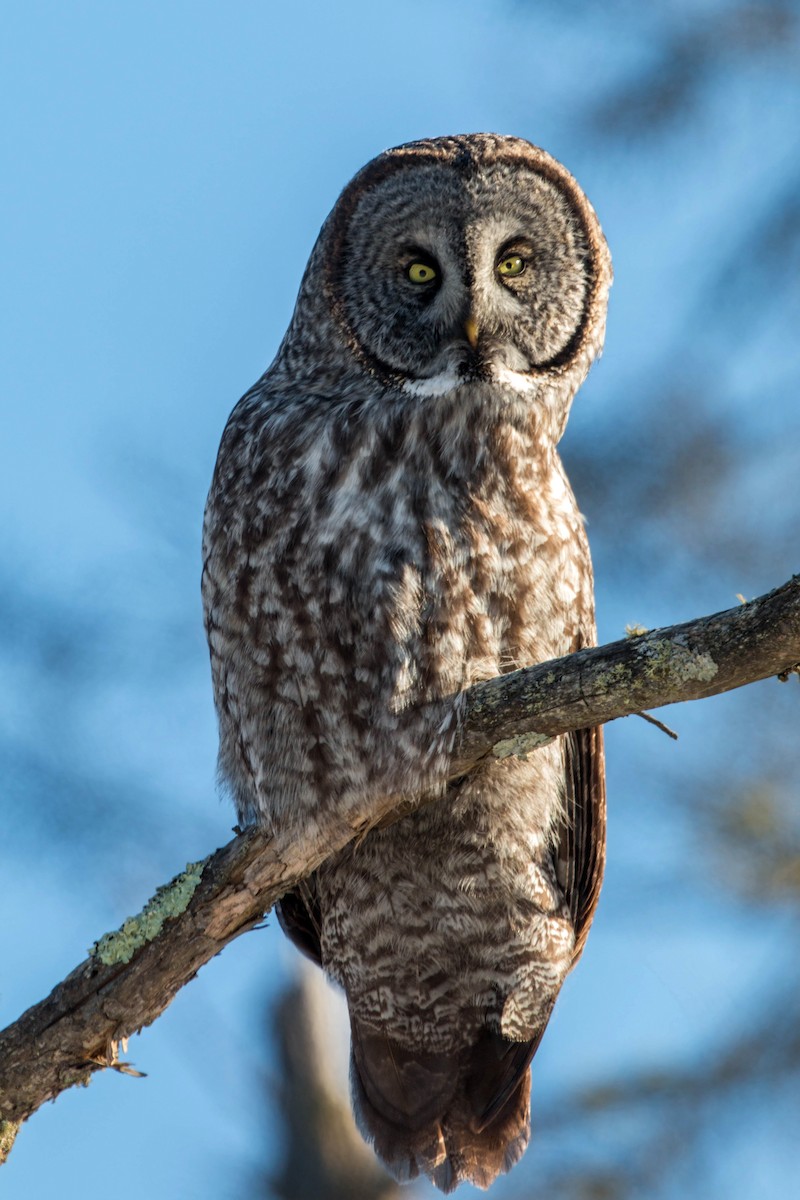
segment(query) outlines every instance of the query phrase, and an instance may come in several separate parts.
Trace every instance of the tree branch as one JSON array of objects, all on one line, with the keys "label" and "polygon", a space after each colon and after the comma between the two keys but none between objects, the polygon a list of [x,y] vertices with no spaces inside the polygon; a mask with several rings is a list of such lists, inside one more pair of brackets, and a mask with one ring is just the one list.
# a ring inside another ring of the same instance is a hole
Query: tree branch
[{"label": "tree branch", "polygon": [[[397,809],[398,797],[387,796],[378,802],[356,804],[347,812],[334,813],[298,837],[248,829],[201,863],[191,865],[152,899],[140,915],[99,940],[89,957],[45,998],[0,1034],[0,1126],[9,1136],[0,1140],[0,1154],[20,1121],[70,1086],[87,1083],[94,1071],[105,1067],[133,1073],[119,1058],[119,1048],[130,1034],[153,1022],[197,971],[229,942],[255,926],[282,895],[350,841]],[[463,694],[462,735],[452,765],[452,776],[463,775],[484,758],[527,753],[564,732],[596,725],[646,709],[714,695],[772,675],[785,676],[800,669],[800,575],[773,592],[725,612],[641,635],[517,671],[471,687]]]}]

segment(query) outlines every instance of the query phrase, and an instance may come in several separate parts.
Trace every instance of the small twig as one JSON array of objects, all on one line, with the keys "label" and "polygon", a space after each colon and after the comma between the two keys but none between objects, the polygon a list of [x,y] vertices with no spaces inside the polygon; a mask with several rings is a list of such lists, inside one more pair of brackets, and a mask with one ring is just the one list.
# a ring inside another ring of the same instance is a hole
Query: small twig
[{"label": "small twig", "polygon": [[639,717],[652,724],[658,728],[672,739],[677,741],[679,737],[678,733],[673,730],[664,723],[647,712],[639,711],[632,714]]},{"label": "small twig", "polygon": [[135,1068],[129,1063],[118,1060],[114,1061],[108,1059],[104,1057],[90,1057],[86,1059],[86,1063],[100,1068],[113,1070],[121,1074],[136,1078],[147,1078],[147,1073],[142,1072]]}]

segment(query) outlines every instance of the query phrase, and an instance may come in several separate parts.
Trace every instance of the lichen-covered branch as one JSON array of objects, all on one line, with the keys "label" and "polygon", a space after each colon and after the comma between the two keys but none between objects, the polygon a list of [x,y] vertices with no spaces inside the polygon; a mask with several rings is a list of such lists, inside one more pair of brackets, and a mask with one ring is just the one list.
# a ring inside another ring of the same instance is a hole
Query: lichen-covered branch
[{"label": "lichen-covered branch", "polygon": [[[138,917],[129,919],[117,933],[100,937],[89,957],[46,997],[0,1034],[0,1129],[11,1131],[46,1101],[72,1085],[86,1083],[97,1069],[131,1070],[118,1056],[126,1037],[153,1022],[197,971],[230,941],[253,927],[285,892],[360,833],[393,813],[399,797],[386,796],[333,815],[300,837],[247,830],[202,863],[194,863],[158,892]],[[799,575],[771,593],[726,612],[588,650],[475,685],[464,694],[462,737],[451,768],[454,775],[464,774],[486,756],[527,753],[562,732],[595,725],[648,708],[709,696],[773,675],[783,677],[800,666],[800,579]]]},{"label": "lichen-covered branch", "polygon": [[501,755],[508,750],[507,741],[532,733],[531,748],[560,733],[599,724],[643,710],[719,694],[773,675],[782,676],[800,666],[800,576],[795,576],[780,588],[729,610],[667,628],[659,629],[518,671],[473,686],[467,691],[459,771],[492,752]]}]

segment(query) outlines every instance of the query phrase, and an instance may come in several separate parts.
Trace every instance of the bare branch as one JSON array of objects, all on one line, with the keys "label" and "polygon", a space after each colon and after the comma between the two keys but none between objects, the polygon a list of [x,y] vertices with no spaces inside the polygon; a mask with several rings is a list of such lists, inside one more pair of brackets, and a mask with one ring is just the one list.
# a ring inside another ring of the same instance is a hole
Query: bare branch
[{"label": "bare branch", "polygon": [[[121,930],[98,941],[91,955],[43,1000],[0,1034],[0,1122],[18,1123],[69,1086],[87,1083],[94,1071],[105,1067],[126,1068],[119,1060],[119,1043],[157,1018],[186,983],[229,942],[258,923],[279,897],[359,834],[397,811],[399,796],[386,796],[378,802],[361,801],[346,812],[333,813],[299,837],[248,829],[202,863],[192,864],[154,897],[139,916],[126,921]],[[646,709],[721,693],[765,677],[788,674],[800,664],[800,575],[779,589],[726,612],[588,650],[480,683],[464,692],[462,737],[452,765],[452,776],[464,774],[489,755],[525,754],[564,732],[596,725]]]}]

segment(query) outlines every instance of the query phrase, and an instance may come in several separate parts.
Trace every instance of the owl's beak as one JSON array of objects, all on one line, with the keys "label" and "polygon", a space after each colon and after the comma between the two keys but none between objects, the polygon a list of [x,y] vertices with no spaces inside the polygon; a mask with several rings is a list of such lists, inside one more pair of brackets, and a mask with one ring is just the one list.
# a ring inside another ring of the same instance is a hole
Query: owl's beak
[{"label": "owl's beak", "polygon": [[478,327],[474,316],[470,313],[464,324],[464,330],[468,343],[473,350],[476,349],[478,340]]}]

